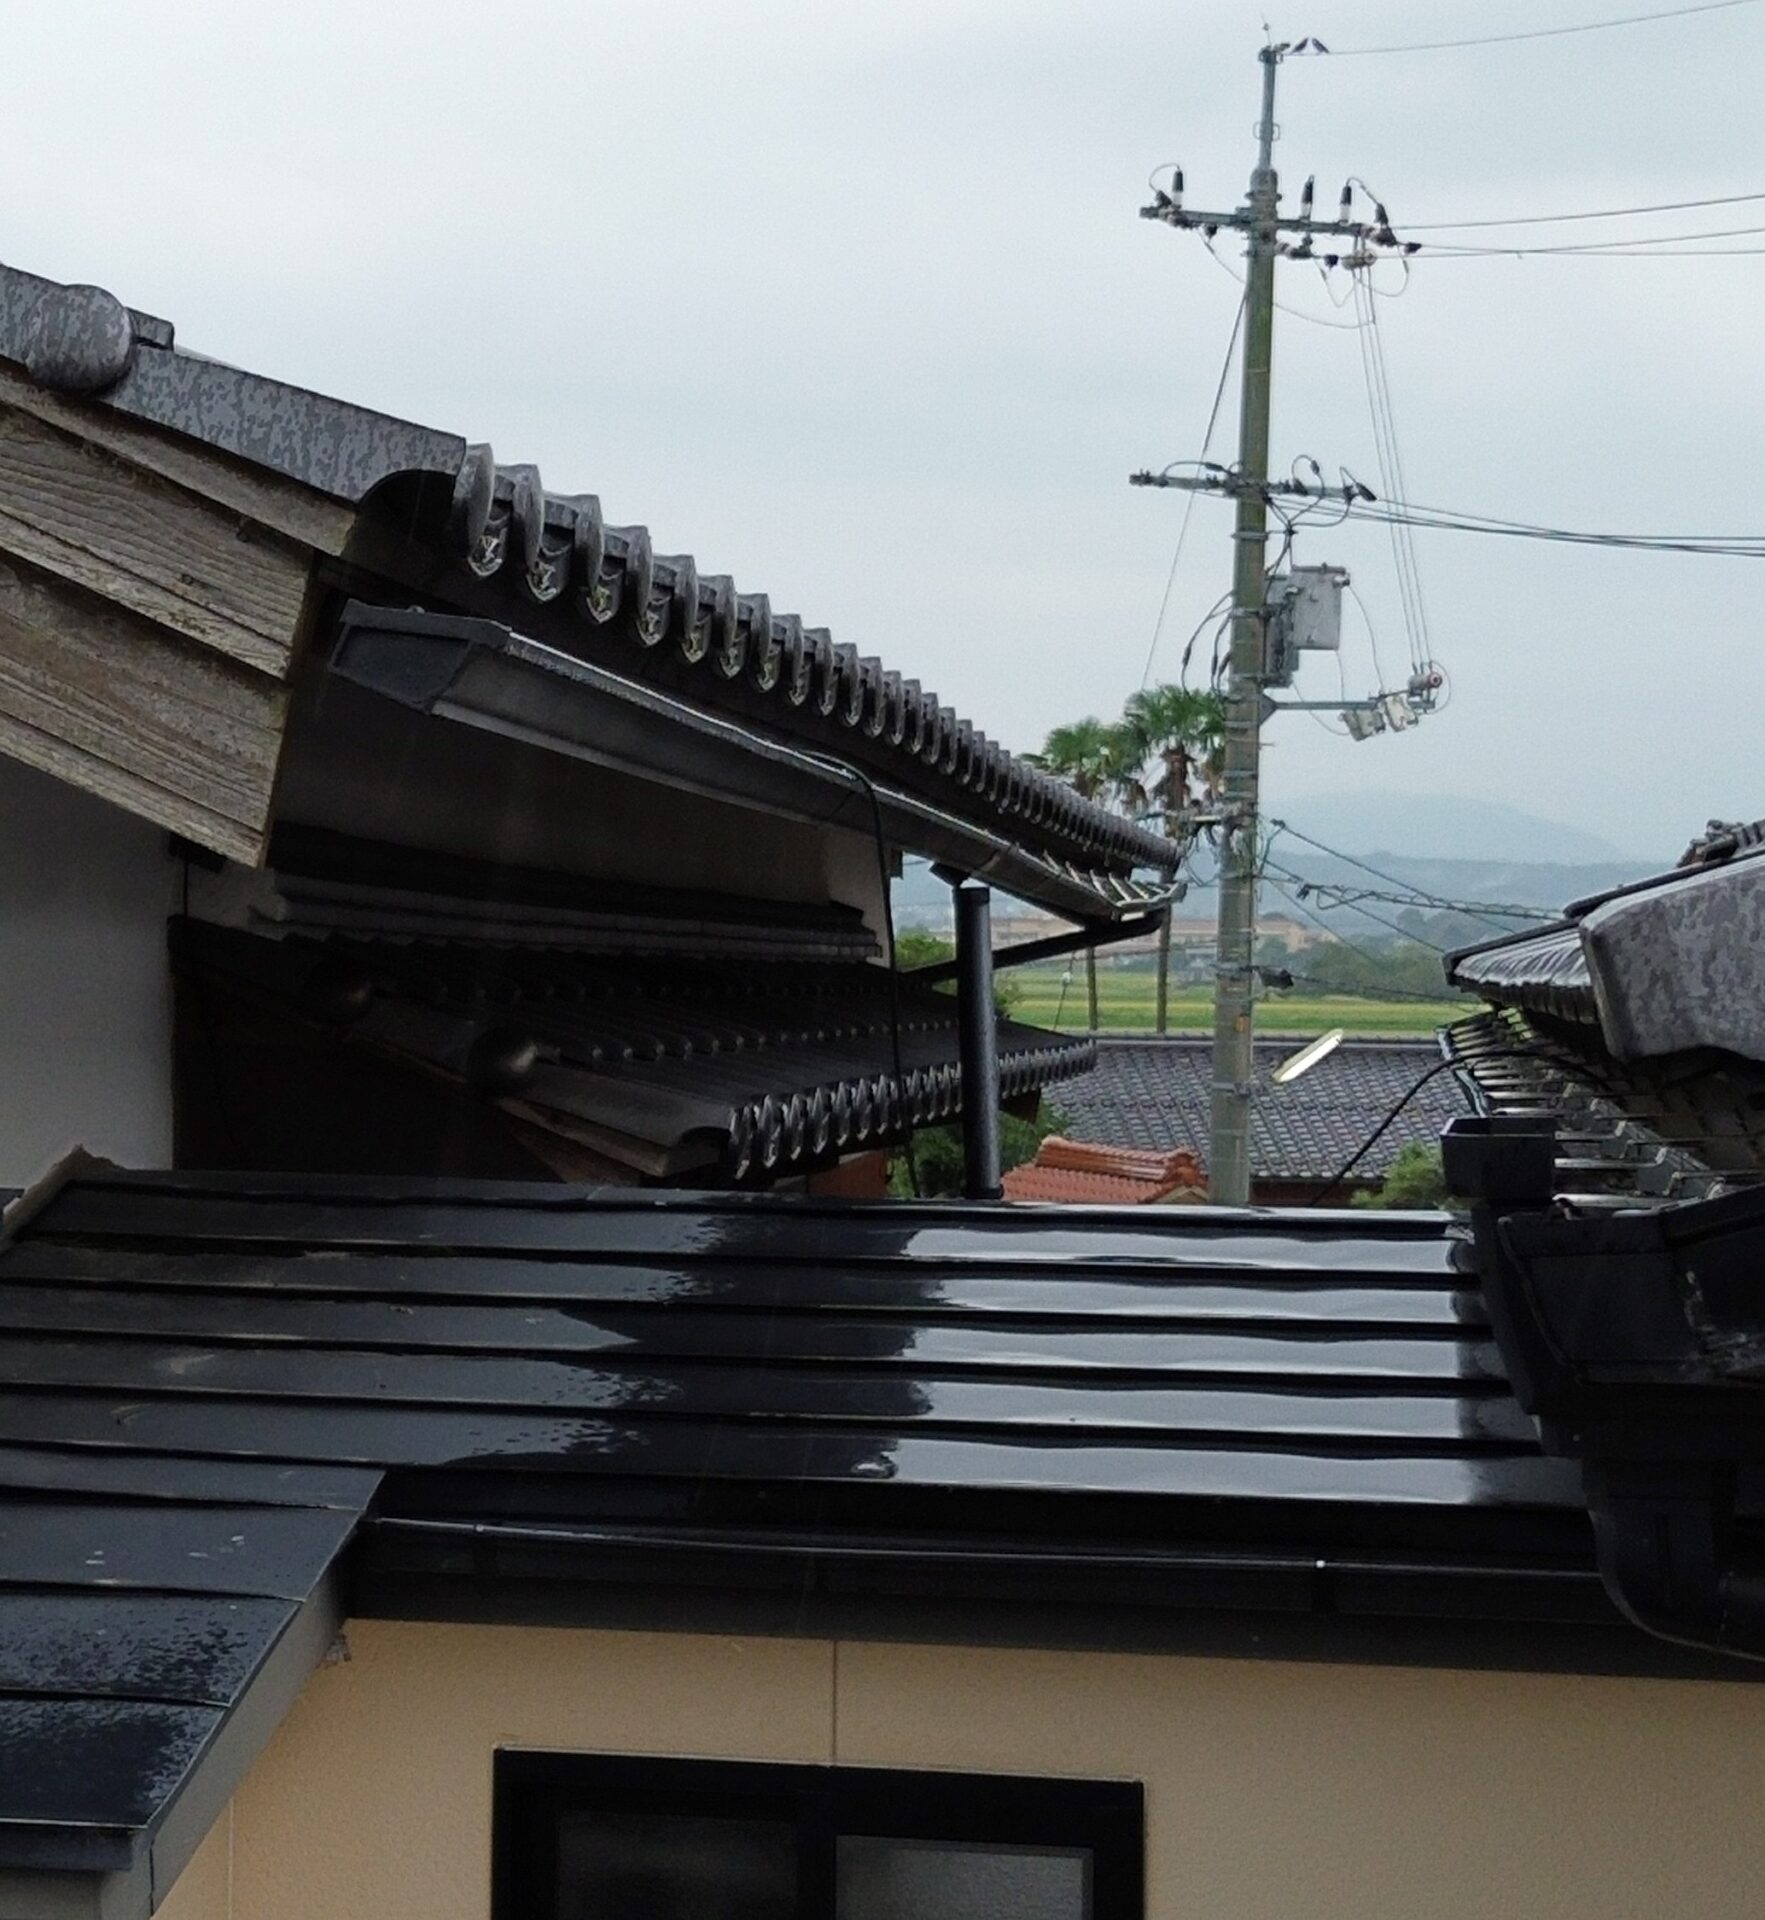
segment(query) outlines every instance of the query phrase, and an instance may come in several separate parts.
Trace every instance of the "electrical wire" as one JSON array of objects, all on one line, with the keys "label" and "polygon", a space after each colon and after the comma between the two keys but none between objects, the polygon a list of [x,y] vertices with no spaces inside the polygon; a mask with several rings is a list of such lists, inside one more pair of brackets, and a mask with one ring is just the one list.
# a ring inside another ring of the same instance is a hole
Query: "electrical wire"
[{"label": "electrical wire", "polygon": [[1331,847],[1282,820],[1270,819],[1269,824],[1290,837],[1331,858],[1340,860],[1410,897],[1414,904],[1427,906],[1439,911],[1454,911],[1488,919],[1491,915],[1550,923],[1560,916],[1535,908],[1509,903],[1487,903],[1459,901],[1418,889],[1364,860]]},{"label": "electrical wire", "polygon": [[[1765,247],[1653,248],[1641,244],[1627,248],[1577,254],[1568,250],[1561,250],[1554,257],[1590,260],[1641,259],[1675,259],[1680,260],[1723,257],[1751,257],[1765,254]],[[1550,254],[1548,249],[1512,249],[1490,248],[1452,253],[1430,250],[1432,264],[1478,259],[1525,257],[1529,254]]]},{"label": "electrical wire", "polygon": [[1434,1064],[1416,1081],[1390,1109],[1357,1150],[1338,1171],[1310,1200],[1309,1205],[1319,1206],[1336,1191],[1389,1129],[1418,1093],[1441,1073],[1459,1067],[1459,1061],[1449,1058]]},{"label": "electrical wire", "polygon": [[[1386,683],[1380,658],[1376,633],[1370,614],[1360,593],[1350,580],[1347,584],[1347,590],[1361,613],[1367,628],[1376,682],[1382,689]],[[1342,666],[1340,652],[1338,652],[1339,682],[1346,698],[1345,671]]]},{"label": "electrical wire", "polygon": [[[1415,1096],[1442,1072],[1466,1069],[1466,1062],[1450,1057],[1431,1066],[1393,1105],[1360,1147],[1338,1171],[1312,1198],[1308,1204],[1318,1206],[1335,1191],[1384,1135]],[[1526,1048],[1503,1048],[1477,1054],[1478,1061],[1512,1058],[1536,1061],[1537,1055]]]},{"label": "electrical wire", "polygon": [[1755,223],[1724,229],[1712,229],[1676,234],[1640,234],[1603,240],[1550,244],[1465,244],[1436,241],[1421,243],[1425,256],[1490,256],[1523,257],[1586,255],[1624,257],[1636,249],[1674,249],[1663,257],[1677,257],[1677,249],[1706,241],[1754,236],[1765,232],[1765,224]]},{"label": "electrical wire", "polygon": [[[1381,478],[1381,491],[1387,497],[1403,498],[1407,491],[1377,316],[1377,306],[1363,277],[1357,273],[1353,280],[1364,381],[1374,432],[1376,458]],[[1425,672],[1429,654],[1427,620],[1413,538],[1408,529],[1388,522],[1412,674]]]},{"label": "electrical wire", "polygon": [[1394,1003],[1448,1006],[1456,999],[1464,997],[1460,991],[1444,987],[1437,992],[1405,989],[1362,983],[1350,986],[1321,976],[1295,971],[1291,967],[1258,965],[1257,970],[1265,989],[1284,992],[1301,987],[1310,988],[1325,996],[1383,1001]]},{"label": "electrical wire", "polygon": [[[1321,902],[1325,911],[1329,911],[1333,904],[1357,913],[1405,941],[1425,947],[1443,956],[1452,950],[1424,936],[1413,932],[1387,917],[1374,912],[1359,900],[1347,898],[1334,902]],[[1318,883],[1281,866],[1271,864],[1270,869],[1277,877],[1307,890],[1311,895],[1320,896],[1323,890]]]},{"label": "electrical wire", "polygon": [[[1149,681],[1197,496],[1192,490],[1186,501],[1171,562],[1142,673],[1141,688],[1145,688]],[[1248,301],[1247,288],[1237,308],[1204,433],[1198,464],[1205,464],[1217,424]]]},{"label": "electrical wire", "polygon": [[1404,222],[1404,232],[1447,231],[1483,228],[1567,223],[1631,217],[1667,212],[1688,211],[1765,201],[1765,191],[1701,199],[1612,209],[1574,211],[1564,214],[1487,217],[1458,221]]},{"label": "electrical wire", "polygon": [[[1297,319],[1331,330],[1353,331],[1357,323],[1344,321],[1335,321],[1274,300],[1272,303],[1275,309]],[[1242,289],[1247,285],[1245,276],[1240,275],[1218,252],[1205,232],[1202,236],[1205,250],[1220,268]]]},{"label": "electrical wire", "polygon": [[[1394,519],[1424,530],[1451,531],[1623,549],[1765,559],[1765,534],[1697,534],[1633,533],[1580,530],[1419,505],[1399,498],[1375,496],[1369,500],[1363,494],[1347,501],[1343,518],[1357,517],[1382,523]],[[1208,489],[1229,497],[1242,483],[1223,475],[1218,487]],[[1273,511],[1285,497],[1282,489],[1270,489],[1265,497]],[[1354,491],[1354,477],[1344,470],[1349,493]]]},{"label": "electrical wire", "polygon": [[1358,57],[1508,44],[1678,19],[1755,4],[1757,0],[1702,0],[1701,4],[1561,26],[1447,40],[1340,49],[1318,47],[1318,51],[1331,57]]},{"label": "electrical wire", "polygon": [[1647,551],[1718,555],[1730,557],[1765,558],[1765,535],[1617,533],[1570,529],[1419,506],[1396,497],[1350,503],[1351,515],[1380,522],[1395,519],[1418,528]]}]

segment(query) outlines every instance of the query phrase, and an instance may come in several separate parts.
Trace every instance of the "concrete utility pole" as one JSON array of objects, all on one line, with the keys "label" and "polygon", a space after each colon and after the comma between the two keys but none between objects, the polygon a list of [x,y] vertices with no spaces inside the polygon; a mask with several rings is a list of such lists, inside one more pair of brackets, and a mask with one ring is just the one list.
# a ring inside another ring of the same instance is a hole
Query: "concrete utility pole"
[{"label": "concrete utility pole", "polygon": [[1214,1204],[1245,1205],[1250,1193],[1249,1136],[1253,1076],[1254,970],[1262,679],[1266,647],[1265,572],[1267,505],[1262,486],[1268,475],[1278,180],[1273,164],[1275,82],[1280,52],[1269,46],[1262,49],[1262,104],[1257,165],[1251,176],[1243,220],[1247,244],[1238,466],[1245,485],[1236,503],[1231,644],[1226,694],[1221,798],[1224,815],[1216,945],[1216,997],[1210,1127],[1209,1198]]},{"label": "concrete utility pole", "polygon": [[[1276,71],[1289,46],[1264,46],[1257,160],[1243,208],[1226,213],[1186,210],[1180,169],[1141,215],[1175,227],[1244,233],[1246,258],[1238,463],[1229,475],[1216,470],[1193,477],[1139,473],[1133,483],[1229,493],[1236,502],[1231,635],[1221,790],[1222,831],[1208,1196],[1216,1204],[1244,1205],[1250,1196],[1249,1136],[1253,1079],[1254,961],[1258,851],[1260,729],[1271,708],[1266,695],[1269,614],[1265,568],[1269,497],[1269,451],[1275,261],[1280,253],[1355,270],[1368,266],[1386,249],[1414,251],[1391,233],[1383,206],[1376,205],[1371,223],[1352,219],[1352,188],[1345,185],[1336,219],[1313,218],[1313,182],[1306,182],[1296,215],[1282,216],[1273,157]],[[1338,252],[1316,254],[1314,240],[1331,236],[1349,243]]]}]

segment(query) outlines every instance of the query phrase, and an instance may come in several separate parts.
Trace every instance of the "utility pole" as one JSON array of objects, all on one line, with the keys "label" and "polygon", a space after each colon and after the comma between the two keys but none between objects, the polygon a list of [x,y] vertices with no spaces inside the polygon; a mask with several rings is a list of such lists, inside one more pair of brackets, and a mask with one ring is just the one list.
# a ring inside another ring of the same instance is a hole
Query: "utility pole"
[{"label": "utility pole", "polygon": [[1254,1062],[1254,973],[1262,672],[1265,650],[1265,571],[1267,503],[1260,486],[1268,477],[1278,181],[1273,165],[1275,82],[1280,55],[1272,46],[1261,49],[1262,99],[1257,165],[1250,178],[1245,213],[1247,259],[1239,429],[1239,466],[1246,485],[1236,504],[1231,641],[1226,693],[1221,796],[1224,813],[1216,942],[1216,993],[1210,1123],[1209,1198],[1214,1205],[1247,1205],[1250,1188],[1249,1141]]},{"label": "utility pole", "polygon": [[[1222,838],[1215,974],[1216,992],[1210,1121],[1209,1200],[1218,1205],[1245,1205],[1250,1191],[1249,1137],[1254,1068],[1254,960],[1258,851],[1260,731],[1269,706],[1264,692],[1268,642],[1266,559],[1275,264],[1278,254],[1314,259],[1314,236],[1341,235],[1351,245],[1325,257],[1329,265],[1365,266],[1377,247],[1399,247],[1381,206],[1370,224],[1351,219],[1352,192],[1345,186],[1336,220],[1313,219],[1311,180],[1306,181],[1297,216],[1282,217],[1273,158],[1276,73],[1288,45],[1261,48],[1261,116],[1257,126],[1258,154],[1243,208],[1227,213],[1185,211],[1180,170],[1141,215],[1176,227],[1243,232],[1246,243],[1238,462],[1228,481],[1174,482],[1138,475],[1139,484],[1185,484],[1230,492],[1236,502],[1230,656],[1226,686],[1221,801]],[[1296,246],[1282,240],[1284,232],[1301,236]]]}]

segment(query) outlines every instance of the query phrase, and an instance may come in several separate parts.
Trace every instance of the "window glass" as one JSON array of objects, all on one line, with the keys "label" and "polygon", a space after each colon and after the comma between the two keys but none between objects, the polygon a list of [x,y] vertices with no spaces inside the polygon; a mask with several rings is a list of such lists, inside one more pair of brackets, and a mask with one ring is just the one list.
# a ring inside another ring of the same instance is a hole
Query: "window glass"
[{"label": "window glass", "polygon": [[1087,1849],[1033,1849],[862,1836],[843,1836],[837,1846],[837,1920],[1090,1920],[1090,1855]]},{"label": "window glass", "polygon": [[684,1815],[612,1811],[564,1814],[558,1825],[558,1920],[798,1920],[797,1836],[793,1823]]}]

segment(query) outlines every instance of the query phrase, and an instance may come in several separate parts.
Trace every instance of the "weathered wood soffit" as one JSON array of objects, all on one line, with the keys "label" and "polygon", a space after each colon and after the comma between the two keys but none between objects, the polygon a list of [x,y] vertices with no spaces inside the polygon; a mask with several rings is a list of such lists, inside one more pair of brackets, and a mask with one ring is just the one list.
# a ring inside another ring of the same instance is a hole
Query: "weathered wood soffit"
[{"label": "weathered wood soffit", "polygon": [[681,555],[658,555],[645,527],[609,525],[595,496],[548,493],[535,468],[498,466],[489,448],[179,350],[169,322],[131,310],[109,293],[0,267],[0,414],[0,748],[239,859],[261,859],[292,668],[329,641],[336,594],[477,614],[764,734],[836,759],[909,799],[960,818],[1075,878],[1098,881],[1097,912],[1119,913],[1132,869],[1176,865],[1177,848],[1007,753],[922,686]]}]

